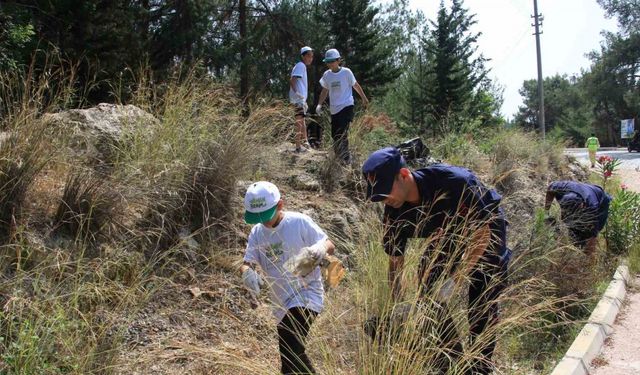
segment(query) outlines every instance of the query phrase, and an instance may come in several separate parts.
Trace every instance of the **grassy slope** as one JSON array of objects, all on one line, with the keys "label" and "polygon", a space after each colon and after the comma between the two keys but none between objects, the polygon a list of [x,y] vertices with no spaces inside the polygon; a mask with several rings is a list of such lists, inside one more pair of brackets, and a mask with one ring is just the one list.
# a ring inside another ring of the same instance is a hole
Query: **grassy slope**
[{"label": "grassy slope", "polygon": [[[154,87],[141,86],[134,103],[156,115],[158,123],[131,124],[123,143],[116,144],[107,170],[98,170],[66,152],[64,132],[53,132],[59,136],[32,137],[50,131],[39,119],[41,112],[56,111],[65,104],[46,102],[38,84],[4,102],[13,104],[13,116],[5,117],[4,130],[20,136],[3,157],[24,161],[35,152],[46,164],[31,163],[33,178],[23,188],[26,199],[17,202],[19,210],[2,225],[7,229],[2,248],[2,372],[15,373],[276,373],[278,368],[277,347],[267,299],[256,311],[250,308],[236,271],[249,228],[241,222],[241,196],[247,180],[268,179],[280,185],[289,208],[310,213],[339,243],[338,249],[352,269],[339,288],[328,293],[327,310],[314,326],[310,346],[311,356],[324,374],[383,373],[392,363],[398,373],[418,373],[433,360],[433,353],[416,354],[408,350],[416,336],[410,332],[391,348],[372,347],[360,328],[367,317],[389,309],[385,279],[386,259],[378,244],[381,233],[376,211],[359,203],[362,194],[358,170],[343,170],[324,152],[298,159],[284,149],[281,142],[291,135],[290,114],[286,106],[272,102],[252,109],[247,119],[240,115],[238,102],[227,97],[228,88],[188,77],[164,89],[163,100],[155,100]],[[505,372],[520,373],[522,367],[541,367],[556,355],[558,336],[566,335],[565,320],[554,315],[560,310],[581,318],[579,304],[562,298],[571,295],[587,301],[609,265],[601,261],[592,273],[581,267],[580,254],[563,245],[562,234],[549,234],[540,224],[534,208],[541,205],[544,188],[551,179],[573,177],[557,144],[541,145],[524,133],[508,132],[476,139],[452,135],[441,141],[435,151],[450,162],[471,167],[488,183],[505,193],[505,205],[512,221],[510,242],[520,256],[514,264],[513,284],[505,297],[505,309],[498,356]],[[375,146],[393,141],[388,120],[370,115],[357,117],[350,134],[358,162]],[[414,285],[420,244],[415,244],[407,263],[406,285]],[[303,191],[294,177],[304,173],[319,179],[322,191]],[[2,198],[11,202],[17,191],[4,186]],[[423,314],[410,312],[407,322],[418,325]],[[464,311],[461,303],[456,319],[464,332]],[[58,216],[65,190],[69,193],[61,206],[71,214]],[[417,295],[410,287],[405,296],[410,303]],[[111,210],[98,210],[106,196]],[[378,120],[390,129],[375,128]],[[6,84],[21,85],[5,76]],[[101,181],[95,189],[87,181]],[[568,271],[577,276],[567,281]],[[67,178],[78,175],[92,178]]]}]

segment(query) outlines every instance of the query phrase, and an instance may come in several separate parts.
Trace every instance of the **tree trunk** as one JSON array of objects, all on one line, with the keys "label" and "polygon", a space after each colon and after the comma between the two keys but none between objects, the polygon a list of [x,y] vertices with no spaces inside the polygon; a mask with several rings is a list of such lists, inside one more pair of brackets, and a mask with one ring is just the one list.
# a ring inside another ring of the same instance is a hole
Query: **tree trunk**
[{"label": "tree trunk", "polygon": [[239,0],[239,22],[240,44],[240,56],[241,60],[240,65],[240,97],[244,100],[246,100],[248,93],[248,69],[247,54],[246,15],[247,11],[246,6],[246,0]]}]

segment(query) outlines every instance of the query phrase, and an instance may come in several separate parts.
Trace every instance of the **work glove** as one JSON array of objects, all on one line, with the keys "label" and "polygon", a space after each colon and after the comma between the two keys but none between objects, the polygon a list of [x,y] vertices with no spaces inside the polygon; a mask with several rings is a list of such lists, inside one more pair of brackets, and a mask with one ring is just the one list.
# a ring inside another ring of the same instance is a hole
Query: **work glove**
[{"label": "work glove", "polygon": [[309,256],[313,258],[316,266],[320,264],[326,255],[327,250],[326,247],[326,241],[323,240],[309,247],[303,248],[302,250],[308,252]]},{"label": "work glove", "polygon": [[545,211],[544,222],[547,225],[555,225],[556,223],[556,219],[554,216],[550,215],[549,211]]},{"label": "work glove", "polygon": [[245,286],[253,296],[257,298],[260,292],[261,288],[264,284],[264,282],[261,277],[256,271],[251,268],[247,268],[242,274],[243,282]]},{"label": "work glove", "polygon": [[322,105],[320,104],[319,103],[316,107],[316,114],[320,114],[322,110]]},{"label": "work glove", "polygon": [[305,277],[315,269],[322,261],[326,255],[326,246],[325,241],[321,241],[311,246],[302,248],[296,256],[292,257],[286,261],[284,267],[291,273],[296,276]]}]

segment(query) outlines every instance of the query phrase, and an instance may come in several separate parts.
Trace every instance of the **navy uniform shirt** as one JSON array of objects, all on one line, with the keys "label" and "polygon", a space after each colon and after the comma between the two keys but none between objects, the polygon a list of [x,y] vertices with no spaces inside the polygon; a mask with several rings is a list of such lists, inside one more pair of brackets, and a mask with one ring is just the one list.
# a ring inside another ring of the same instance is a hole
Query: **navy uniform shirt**
[{"label": "navy uniform shirt", "polygon": [[384,240],[384,248],[386,253],[393,256],[399,256],[404,255],[408,238],[427,238],[440,228],[447,230],[455,226],[457,220],[463,221],[470,219],[489,222],[494,217],[504,219],[502,211],[499,207],[501,196],[495,191],[484,186],[469,169],[443,164],[435,164],[426,168],[417,170],[412,173],[418,188],[421,203],[416,205],[406,202],[398,209],[385,205],[384,216],[385,229]]},{"label": "navy uniform shirt", "polygon": [[551,193],[558,202],[561,208],[562,220],[566,222],[571,228],[596,235],[605,226],[608,213],[608,209],[611,198],[600,186],[572,181],[555,181],[549,185],[547,191]]}]

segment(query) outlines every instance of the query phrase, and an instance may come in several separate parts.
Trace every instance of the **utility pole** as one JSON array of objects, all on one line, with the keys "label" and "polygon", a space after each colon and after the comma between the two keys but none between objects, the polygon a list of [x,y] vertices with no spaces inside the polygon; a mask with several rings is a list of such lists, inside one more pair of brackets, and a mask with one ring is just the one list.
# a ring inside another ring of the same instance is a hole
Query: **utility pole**
[{"label": "utility pole", "polygon": [[538,13],[537,0],[533,0],[534,6],[534,15],[531,17],[534,18],[534,24],[531,25],[535,27],[534,34],[536,38],[537,61],[538,81],[539,107],[539,114],[538,119],[540,132],[543,140],[545,139],[545,125],[544,102],[544,96],[543,79],[542,72],[541,57],[540,34],[543,34],[540,30],[541,25],[543,20],[544,19],[540,13]]}]

